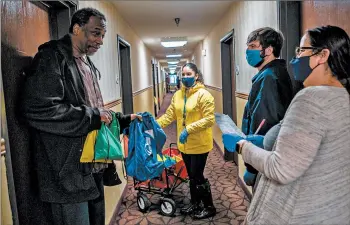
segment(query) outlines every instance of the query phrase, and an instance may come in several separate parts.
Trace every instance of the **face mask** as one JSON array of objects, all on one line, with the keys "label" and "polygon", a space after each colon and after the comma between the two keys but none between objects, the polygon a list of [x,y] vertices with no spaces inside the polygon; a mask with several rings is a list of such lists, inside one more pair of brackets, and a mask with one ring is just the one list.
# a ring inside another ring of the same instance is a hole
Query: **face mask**
[{"label": "face mask", "polygon": [[305,56],[303,57],[298,58],[294,57],[290,62],[290,66],[291,65],[294,77],[296,81],[304,82],[311,73],[312,73],[313,69],[309,67],[310,57],[312,56]]},{"label": "face mask", "polygon": [[184,86],[188,88],[193,86],[195,82],[195,78],[194,76],[192,77],[182,77],[182,82]]},{"label": "face mask", "polygon": [[260,52],[261,54],[261,50],[251,49],[247,49],[246,52],[246,59],[249,65],[253,67],[258,67],[263,61],[263,57],[262,59]]}]

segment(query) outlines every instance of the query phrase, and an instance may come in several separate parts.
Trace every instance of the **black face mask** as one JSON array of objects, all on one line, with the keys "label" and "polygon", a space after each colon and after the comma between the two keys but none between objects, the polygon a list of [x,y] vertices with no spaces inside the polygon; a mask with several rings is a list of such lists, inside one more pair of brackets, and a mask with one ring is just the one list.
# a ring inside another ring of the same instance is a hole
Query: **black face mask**
[{"label": "black face mask", "polygon": [[290,64],[293,70],[294,79],[297,81],[304,82],[307,78],[318,65],[319,67],[319,63],[316,67],[312,68],[308,65],[310,65],[310,60],[311,56],[316,55],[314,54],[310,56],[306,56],[298,58],[294,57],[290,62]]}]

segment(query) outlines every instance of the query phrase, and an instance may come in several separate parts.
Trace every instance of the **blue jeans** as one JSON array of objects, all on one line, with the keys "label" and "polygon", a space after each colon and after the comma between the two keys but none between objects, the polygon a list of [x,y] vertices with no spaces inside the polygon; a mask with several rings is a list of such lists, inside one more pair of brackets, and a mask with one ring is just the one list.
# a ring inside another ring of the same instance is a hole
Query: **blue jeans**
[{"label": "blue jeans", "polygon": [[56,203],[51,203],[52,218],[54,225],[105,225],[105,215],[104,192],[102,180],[102,173],[94,173],[94,178],[100,192],[100,196],[96,199],[85,202],[77,203],[64,204]]}]

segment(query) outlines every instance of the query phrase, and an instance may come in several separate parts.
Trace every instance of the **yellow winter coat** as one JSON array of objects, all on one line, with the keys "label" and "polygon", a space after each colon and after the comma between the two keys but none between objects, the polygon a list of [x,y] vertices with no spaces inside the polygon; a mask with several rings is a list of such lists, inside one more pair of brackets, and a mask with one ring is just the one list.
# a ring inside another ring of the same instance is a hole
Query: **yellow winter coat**
[{"label": "yellow winter coat", "polygon": [[[195,86],[187,90],[183,87],[174,94],[171,104],[164,115],[160,117],[157,121],[163,129],[177,119],[177,144],[180,151],[187,154],[200,154],[208,152],[213,149],[213,142],[212,127],[215,122],[214,109],[215,109],[213,96],[206,90],[203,84],[197,83]],[[179,141],[179,136],[185,127],[187,131],[189,135],[185,144],[181,144]],[[186,113],[185,126],[183,122],[185,94],[186,94]]]}]

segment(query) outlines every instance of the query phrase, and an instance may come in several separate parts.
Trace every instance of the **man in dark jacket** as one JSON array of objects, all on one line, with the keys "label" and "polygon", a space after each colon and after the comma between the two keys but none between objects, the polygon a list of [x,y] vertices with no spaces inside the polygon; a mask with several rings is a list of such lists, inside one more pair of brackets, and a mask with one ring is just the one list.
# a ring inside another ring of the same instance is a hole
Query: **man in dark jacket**
[{"label": "man in dark jacket", "polygon": [[[252,85],[247,104],[246,104],[242,121],[242,131],[247,135],[255,134],[261,122],[265,119],[265,123],[258,132],[259,135],[265,135],[270,128],[277,124],[282,120],[289,105],[293,97],[293,88],[291,80],[287,70],[285,60],[279,58],[283,42],[283,37],[281,33],[269,27],[266,27],[255,30],[248,36],[247,43],[246,58],[249,65],[258,69],[258,73],[252,78]],[[244,181],[249,186],[254,186],[255,181],[258,171],[256,170],[248,164],[245,164],[247,168],[244,175]]]},{"label": "man in dark jacket", "polygon": [[[87,134],[91,131],[100,129],[101,122],[110,123],[112,118],[111,112],[103,107],[103,102],[97,78],[100,74],[88,56],[96,52],[103,43],[103,39],[106,32],[106,17],[100,12],[91,8],[85,8],[78,11],[73,15],[69,33],[61,39],[48,42],[40,46],[26,79],[22,102],[23,108],[23,114],[32,130],[34,162],[39,184],[39,193],[42,201],[50,203],[51,207],[53,224],[66,225],[105,225],[105,217],[103,181],[113,185],[110,179],[103,177],[105,173],[114,176],[115,172],[108,172],[109,168],[115,171],[115,164],[95,163],[80,163],[80,159]],[[136,118],[135,114],[123,116],[119,112],[117,115],[121,129],[129,125],[130,121]]]}]

